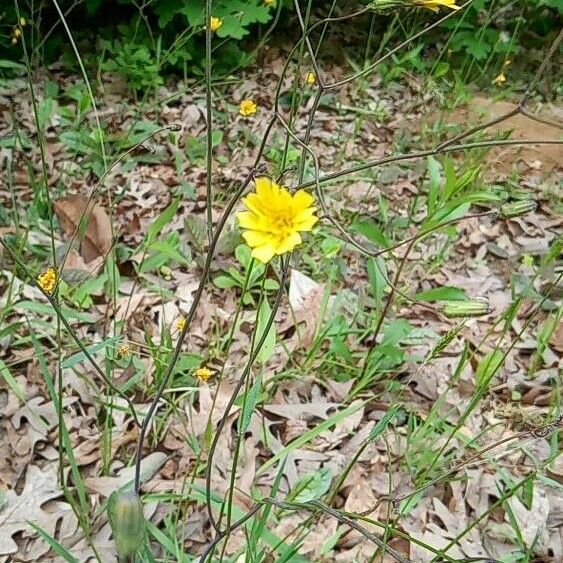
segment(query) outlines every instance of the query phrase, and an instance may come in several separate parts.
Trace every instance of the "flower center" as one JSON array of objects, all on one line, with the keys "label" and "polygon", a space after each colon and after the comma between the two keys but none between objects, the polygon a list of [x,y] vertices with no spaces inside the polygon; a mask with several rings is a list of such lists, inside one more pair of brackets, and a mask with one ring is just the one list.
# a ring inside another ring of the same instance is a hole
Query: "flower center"
[{"label": "flower center", "polygon": [[279,235],[279,239],[284,239],[288,237],[294,230],[293,218],[286,216],[281,216],[276,219],[275,224],[275,228]]}]

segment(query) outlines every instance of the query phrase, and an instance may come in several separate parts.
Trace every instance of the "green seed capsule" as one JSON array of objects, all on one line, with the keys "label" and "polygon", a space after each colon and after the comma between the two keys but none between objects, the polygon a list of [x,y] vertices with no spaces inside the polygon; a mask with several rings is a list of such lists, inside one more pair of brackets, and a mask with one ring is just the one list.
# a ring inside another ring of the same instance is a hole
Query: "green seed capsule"
[{"label": "green seed capsule", "polygon": [[372,10],[377,13],[384,14],[390,13],[398,8],[406,6],[412,7],[412,4],[404,0],[374,0],[367,6]]},{"label": "green seed capsule", "polygon": [[138,495],[135,491],[114,491],[110,496],[108,500],[108,516],[114,537],[118,554],[124,557],[134,555],[141,546],[144,538],[145,522],[141,501]]},{"label": "green seed capsule", "polygon": [[532,200],[524,200],[506,204],[505,204],[500,207],[500,216],[503,218],[507,218],[516,217],[531,212],[535,210],[537,206],[536,202]]},{"label": "green seed capsule", "polygon": [[490,310],[488,303],[483,300],[474,300],[472,301],[449,301],[444,303],[442,307],[442,311],[444,315],[450,318],[465,317],[476,317],[488,314]]}]

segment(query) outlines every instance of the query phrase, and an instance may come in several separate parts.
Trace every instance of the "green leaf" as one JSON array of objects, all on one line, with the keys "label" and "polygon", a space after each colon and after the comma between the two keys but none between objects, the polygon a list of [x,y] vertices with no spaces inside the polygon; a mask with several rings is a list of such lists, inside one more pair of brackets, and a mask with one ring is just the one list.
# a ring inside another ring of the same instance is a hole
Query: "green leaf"
[{"label": "green leaf", "polygon": [[427,206],[428,208],[428,216],[432,216],[436,209],[442,180],[441,175],[441,164],[432,156],[428,156],[428,164],[429,182]]},{"label": "green leaf", "polygon": [[218,288],[225,289],[236,287],[239,285],[231,276],[220,275],[214,278],[213,282]]},{"label": "green leaf", "polygon": [[52,551],[61,557],[69,563],[79,563],[77,559],[60,543],[46,532],[40,527],[33,522],[29,521],[28,523],[43,539],[50,547]]},{"label": "green leaf", "polygon": [[382,433],[386,431],[387,427],[396,416],[400,410],[400,407],[397,405],[393,405],[376,424],[372,429],[369,434],[367,440],[369,442],[374,442]]},{"label": "green leaf", "polygon": [[301,477],[296,483],[288,495],[286,500],[298,503],[305,503],[320,498],[329,490],[332,479],[332,472],[327,468],[323,468],[316,471],[311,472]]},{"label": "green leaf", "polygon": [[0,358],[0,375],[6,382],[11,389],[19,400],[23,403],[25,403],[25,397],[24,392],[18,381],[14,378],[9,369],[4,362]]},{"label": "green leaf", "polygon": [[172,202],[161,214],[148,229],[145,241],[148,245],[157,239],[156,238],[162,229],[169,223],[176,212],[180,201],[176,199],[172,201]]},{"label": "green leaf", "polygon": [[454,301],[462,301],[467,299],[466,295],[464,290],[460,288],[451,286],[443,286],[417,293],[414,297],[420,301],[432,302],[445,300]]},{"label": "green leaf", "polygon": [[369,240],[377,245],[385,248],[389,246],[389,241],[383,232],[374,221],[359,221],[353,223],[351,226],[351,230],[365,237]]},{"label": "green leaf", "polygon": [[387,276],[386,263],[382,257],[378,257],[374,258],[372,257],[367,260],[367,265],[368,279],[369,279],[374,298],[377,304],[381,303],[386,288],[388,284],[387,281]]},{"label": "green leaf", "polygon": [[475,376],[476,382],[479,387],[484,388],[488,387],[491,380],[502,364],[504,357],[503,353],[497,349],[486,354],[479,364],[476,371]]},{"label": "green leaf", "polygon": [[246,432],[250,423],[251,417],[257,405],[262,384],[262,375],[260,373],[249,390],[246,397],[246,401],[243,405],[242,414],[238,421],[239,431],[239,435],[244,435]]},{"label": "green leaf", "polygon": [[[98,351],[114,345],[119,338],[120,337],[114,337],[104,341],[85,347],[85,350],[91,355],[95,354]],[[63,369],[70,368],[86,360],[86,354],[82,351],[72,355],[63,360],[61,366]]]},{"label": "green leaf", "polygon": [[[273,355],[276,342],[276,335],[274,322],[272,323],[264,342],[256,358],[257,362],[264,363]],[[256,344],[260,341],[267,325],[271,314],[271,309],[269,303],[265,300],[263,300],[259,311],[256,329]]]}]

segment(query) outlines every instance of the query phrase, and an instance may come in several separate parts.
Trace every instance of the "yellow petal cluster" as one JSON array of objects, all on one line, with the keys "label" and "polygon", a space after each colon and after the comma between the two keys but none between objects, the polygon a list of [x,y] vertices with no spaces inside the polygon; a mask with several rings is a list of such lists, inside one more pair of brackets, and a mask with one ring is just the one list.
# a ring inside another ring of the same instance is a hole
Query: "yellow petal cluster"
[{"label": "yellow petal cluster", "polygon": [[220,18],[211,16],[210,21],[210,27],[211,31],[215,32],[216,31],[223,25],[223,22]]},{"label": "yellow petal cluster", "polygon": [[51,294],[55,288],[57,277],[55,268],[51,267],[43,273],[38,276],[37,281],[38,286],[47,294]]},{"label": "yellow petal cluster", "polygon": [[316,76],[314,73],[310,72],[309,71],[306,75],[305,80],[307,85],[312,86],[316,83]]},{"label": "yellow petal cluster", "polygon": [[413,3],[436,12],[438,12],[441,7],[450,8],[448,9],[457,10],[461,8],[455,4],[456,0],[413,0]]},{"label": "yellow petal cluster", "polygon": [[121,358],[127,357],[129,355],[130,351],[130,349],[128,345],[126,344],[124,344],[120,346],[118,350],[118,356]]},{"label": "yellow petal cluster", "polygon": [[267,6],[270,6],[274,4],[274,0],[264,0],[264,4]]},{"label": "yellow petal cluster", "polygon": [[502,71],[499,75],[492,80],[492,84],[494,84],[498,86],[502,86],[506,81],[506,77],[504,73]]},{"label": "yellow petal cluster", "polygon": [[175,325],[177,330],[181,332],[182,331],[183,331],[186,326],[186,319],[182,317],[181,317],[177,319]]},{"label": "yellow petal cluster", "polygon": [[293,194],[267,177],[260,177],[255,180],[255,191],[242,200],[247,210],[238,213],[237,218],[240,226],[243,230],[243,238],[252,249],[251,255],[262,263],[267,263],[276,255],[280,255],[289,252],[302,243],[300,232],[311,231],[318,219],[315,215],[314,198],[304,190],[300,190]]},{"label": "yellow petal cluster", "polygon": [[212,371],[207,368],[198,368],[194,373],[194,377],[198,379],[199,381],[203,382],[207,382],[212,377],[213,373]]},{"label": "yellow petal cluster", "polygon": [[249,99],[245,99],[240,102],[239,109],[239,113],[241,116],[248,117],[254,115],[257,111],[257,104],[253,100]]}]

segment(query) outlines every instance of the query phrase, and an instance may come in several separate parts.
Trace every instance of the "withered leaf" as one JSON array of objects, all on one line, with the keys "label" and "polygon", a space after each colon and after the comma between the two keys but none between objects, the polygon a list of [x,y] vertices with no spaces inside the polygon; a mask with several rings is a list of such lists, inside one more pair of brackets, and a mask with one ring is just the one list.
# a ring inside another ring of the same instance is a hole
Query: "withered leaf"
[{"label": "withered leaf", "polygon": [[82,216],[85,216],[78,235],[80,242],[80,253],[86,264],[108,253],[112,243],[110,218],[104,208],[85,197],[78,194],[59,199],[53,205],[62,230],[68,236],[72,236],[80,223]]}]

